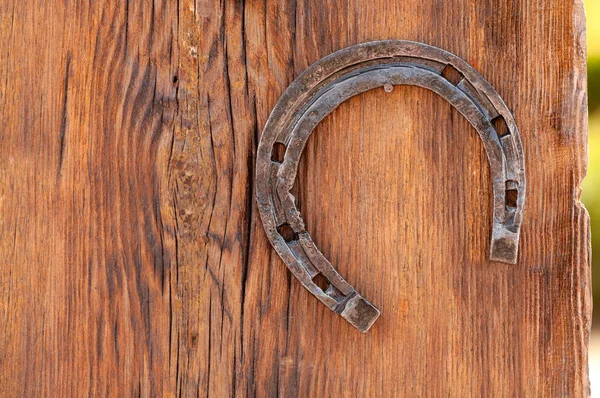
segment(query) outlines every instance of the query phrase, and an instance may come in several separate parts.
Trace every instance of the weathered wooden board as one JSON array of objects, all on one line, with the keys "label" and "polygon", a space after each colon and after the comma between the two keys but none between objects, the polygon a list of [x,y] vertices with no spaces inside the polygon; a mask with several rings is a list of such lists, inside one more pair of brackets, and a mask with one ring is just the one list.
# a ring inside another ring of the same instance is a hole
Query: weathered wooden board
[{"label": "weathered wooden board", "polygon": [[[0,6],[0,396],[559,396],[587,396],[587,344],[591,315],[588,216],[579,201],[579,185],[585,173],[587,135],[584,14],[581,0],[455,0],[449,1],[329,0],[265,1],[167,0],[110,2],[9,0]],[[291,275],[265,238],[253,198],[255,150],[263,125],[281,93],[311,63],[340,48],[367,41],[393,38],[419,41],[446,49],[466,60],[494,86],[515,115],[526,155],[528,192],[517,265],[488,261],[491,214],[491,189],[485,153],[475,131],[458,112],[434,93],[413,87],[373,90],[345,102],[316,128],[301,161],[296,195],[310,235],[347,280],[381,309],[381,317],[367,335],[361,334],[311,296]]]}]

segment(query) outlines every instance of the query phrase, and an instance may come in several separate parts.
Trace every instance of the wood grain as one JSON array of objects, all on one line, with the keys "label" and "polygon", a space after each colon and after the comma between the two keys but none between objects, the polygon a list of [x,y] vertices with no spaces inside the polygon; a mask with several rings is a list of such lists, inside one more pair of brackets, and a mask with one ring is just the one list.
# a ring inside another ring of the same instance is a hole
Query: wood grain
[{"label": "wood grain", "polygon": [[[0,384],[0,396],[588,396],[587,347],[591,315],[589,219],[578,197],[586,168],[587,118],[585,27],[582,0],[454,0],[450,1],[326,0],[264,1],[168,0],[109,2],[8,0],[0,3]],[[267,117],[286,86],[313,62],[337,49],[366,41],[392,38],[418,41],[446,49],[465,59],[495,87],[515,115],[526,154],[528,193],[518,265],[509,265],[487,261],[491,215],[489,172],[481,142],[468,122],[437,95],[415,87],[396,87],[390,94],[378,89],[349,100],[323,121],[311,138],[302,160],[296,192],[310,235],[348,281],[382,310],[381,318],[367,335],[362,335],[303,290],[271,248],[260,225],[252,193],[256,144]]]}]

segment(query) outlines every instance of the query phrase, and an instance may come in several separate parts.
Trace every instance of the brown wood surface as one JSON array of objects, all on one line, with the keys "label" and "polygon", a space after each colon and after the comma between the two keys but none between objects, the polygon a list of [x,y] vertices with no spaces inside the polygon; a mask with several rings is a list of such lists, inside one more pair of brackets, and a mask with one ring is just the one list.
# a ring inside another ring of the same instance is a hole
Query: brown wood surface
[{"label": "brown wood surface", "polygon": [[[372,396],[543,397],[588,395],[587,348],[591,313],[588,216],[579,201],[579,185],[585,173],[587,135],[584,14],[581,0],[348,0],[244,1],[222,0],[158,0],[109,2],[8,0],[0,4],[0,396]],[[266,240],[252,195],[255,149],[266,118],[287,85],[313,62],[337,49],[361,42],[389,38],[414,40],[441,47],[465,59],[495,87],[514,114],[521,132],[527,163],[527,201],[518,265],[487,261],[491,220],[491,189],[485,153],[474,129],[446,101],[423,89],[397,86],[390,94],[378,89],[345,102],[316,129],[301,163],[297,195],[308,229],[318,246],[353,286],[382,310],[382,316],[367,335],[361,334],[310,295],[289,272]]]}]

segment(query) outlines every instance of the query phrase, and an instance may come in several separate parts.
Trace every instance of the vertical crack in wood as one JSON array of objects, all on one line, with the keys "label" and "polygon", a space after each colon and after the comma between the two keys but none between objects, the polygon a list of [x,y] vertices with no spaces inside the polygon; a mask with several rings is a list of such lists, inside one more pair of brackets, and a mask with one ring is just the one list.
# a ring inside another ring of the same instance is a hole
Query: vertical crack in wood
[{"label": "vertical crack in wood", "polygon": [[64,90],[63,98],[62,119],[60,131],[59,144],[59,158],[57,174],[60,176],[63,165],[64,160],[65,144],[65,139],[68,126],[68,97],[69,83],[71,64],[71,55],[72,54],[68,53],[66,62],[64,84],[63,90]]}]

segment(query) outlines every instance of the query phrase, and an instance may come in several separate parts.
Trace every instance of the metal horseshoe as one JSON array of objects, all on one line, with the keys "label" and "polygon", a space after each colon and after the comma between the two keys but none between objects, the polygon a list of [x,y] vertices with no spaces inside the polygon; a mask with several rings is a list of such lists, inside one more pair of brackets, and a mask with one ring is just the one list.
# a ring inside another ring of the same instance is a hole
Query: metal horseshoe
[{"label": "metal horseshoe", "polygon": [[[516,264],[526,189],[524,155],[519,133],[513,116],[496,91],[483,77],[461,58],[438,48],[421,43],[396,40],[388,40],[364,43],[343,49],[323,58],[312,65],[289,86],[278,101],[265,126],[258,146],[255,187],[259,211],[266,234],[274,248],[297,279],[322,302],[362,332],[367,332],[381,312],[349,285],[319,250],[310,237],[290,191],[296,177],[299,160],[307,141],[317,124],[345,100],[369,90],[382,87],[389,92],[394,85],[411,85],[426,88],[440,95],[458,110],[475,128],[482,140],[489,162],[493,193],[493,227],[491,233],[490,260]],[[313,281],[320,273],[328,282],[328,287],[323,290]]]}]

